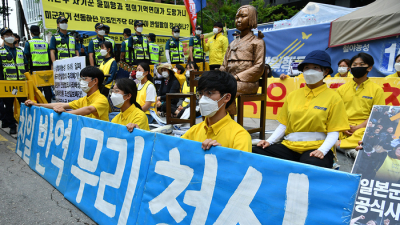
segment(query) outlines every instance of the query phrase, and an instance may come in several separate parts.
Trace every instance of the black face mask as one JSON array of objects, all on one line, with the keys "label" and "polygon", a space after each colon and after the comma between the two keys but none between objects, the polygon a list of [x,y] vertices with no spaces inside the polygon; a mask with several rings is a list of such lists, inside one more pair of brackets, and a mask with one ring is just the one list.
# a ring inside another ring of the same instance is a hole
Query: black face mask
[{"label": "black face mask", "polygon": [[355,78],[360,78],[364,76],[367,72],[368,67],[352,67],[351,70],[351,72]]},{"label": "black face mask", "polygon": [[15,41],[13,43],[14,45],[18,43],[19,42]]}]

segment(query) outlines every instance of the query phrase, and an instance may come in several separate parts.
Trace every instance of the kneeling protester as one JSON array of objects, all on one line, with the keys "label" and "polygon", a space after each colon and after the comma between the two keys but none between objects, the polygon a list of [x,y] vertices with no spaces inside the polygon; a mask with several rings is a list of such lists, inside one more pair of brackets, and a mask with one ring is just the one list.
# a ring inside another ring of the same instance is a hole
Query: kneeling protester
[{"label": "kneeling protester", "polygon": [[[107,121],[109,121],[108,115],[109,109],[109,104],[107,98],[101,94],[99,90],[104,79],[104,75],[101,70],[93,66],[88,66],[81,70],[80,75],[80,87],[87,95],[77,100],[75,100],[69,103],[59,103],[39,104],[29,100],[25,101],[25,105],[30,106],[32,105],[39,106],[51,109],[58,113],[65,112],[77,115],[85,116],[91,118]],[[74,109],[71,111],[66,111],[66,109]]]},{"label": "kneeling protester", "polygon": [[226,109],[231,105],[235,98],[237,87],[237,83],[234,77],[230,73],[219,71],[206,71],[200,78],[197,89],[197,97],[199,100],[199,104],[201,115],[205,117],[204,121],[190,128],[182,137],[183,138],[195,141],[202,142],[202,149],[207,150],[214,146],[221,146],[244,151],[251,152],[251,136],[244,128],[233,120],[227,112]]},{"label": "kneeling protester", "polygon": [[[303,72],[306,83],[306,86],[289,94],[278,116],[278,121],[281,123],[268,140],[263,140],[258,143],[257,147],[252,148],[254,153],[285,159],[328,168],[332,168],[333,164],[334,154],[331,149],[339,137],[339,132],[349,129],[348,120],[344,104],[340,96],[334,91],[328,88],[323,80],[328,74],[332,73],[330,56],[324,51],[317,50],[308,54],[305,59],[299,66],[299,70]],[[283,143],[278,143],[283,136],[284,138]]]}]

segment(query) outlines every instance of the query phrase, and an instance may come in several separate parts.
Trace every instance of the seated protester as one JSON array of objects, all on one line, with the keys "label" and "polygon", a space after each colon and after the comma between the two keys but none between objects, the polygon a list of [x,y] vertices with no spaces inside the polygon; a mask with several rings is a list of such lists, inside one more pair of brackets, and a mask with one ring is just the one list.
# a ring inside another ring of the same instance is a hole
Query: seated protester
[{"label": "seated protester", "polygon": [[395,73],[387,76],[389,78],[396,78],[400,77],[400,54],[396,56],[395,61],[394,67],[396,71]]},{"label": "seated protester", "polygon": [[120,108],[121,112],[113,118],[111,122],[126,126],[129,132],[132,132],[134,128],[137,128],[149,131],[149,127],[148,120],[145,113],[142,110],[140,105],[136,101],[137,89],[136,84],[134,81],[127,78],[118,79],[112,90],[111,98],[110,98],[112,102],[115,107]]},{"label": "seated protester", "polygon": [[353,76],[350,71],[351,64],[349,59],[343,59],[338,62],[338,73],[333,76],[336,77],[346,77],[353,78]]},{"label": "seated protester", "polygon": [[111,42],[107,41],[106,41],[101,44],[101,47],[100,54],[105,57],[99,68],[103,71],[104,75],[109,75],[108,79],[106,76],[105,81],[105,86],[101,92],[104,96],[108,97],[109,95],[109,91],[110,91],[113,80],[115,80],[116,74],[118,70],[117,62],[115,61],[113,51],[113,47]]},{"label": "seated protester", "polygon": [[230,74],[226,72],[216,70],[204,72],[199,81],[197,91],[201,115],[205,117],[204,121],[191,127],[181,138],[202,142],[202,149],[207,150],[214,146],[221,146],[248,152],[251,152],[251,136],[246,130],[232,119],[226,110],[233,102],[235,98],[237,90],[237,83],[234,77]]},{"label": "seated protester", "polygon": [[161,85],[159,91],[158,89],[157,106],[157,110],[159,115],[164,115],[166,112],[168,107],[171,107],[171,112],[175,112],[177,103],[178,103],[178,99],[172,99],[171,104],[170,106],[166,106],[166,94],[169,93],[180,93],[180,86],[179,82],[175,76],[171,64],[162,64],[157,67],[157,69],[158,73],[162,75]]},{"label": "seated protester", "polygon": [[173,70],[175,74],[175,76],[178,80],[180,84],[181,89],[182,87],[182,86],[186,79],[185,74],[185,69],[182,65],[178,64],[176,64],[174,68],[173,69]]},{"label": "seated protester", "polygon": [[[34,105],[43,107],[51,109],[58,113],[65,112],[77,115],[85,116],[91,118],[102,120],[108,122],[109,120],[108,114],[109,110],[109,104],[107,98],[100,93],[99,88],[101,88],[101,84],[104,79],[104,75],[101,70],[93,66],[88,66],[81,70],[80,75],[80,88],[88,95],[76,100],[69,103],[56,103],[44,104],[36,103],[30,100],[25,101],[25,105],[28,106]],[[71,111],[64,111],[67,109],[74,109]]]},{"label": "seated protester", "polygon": [[[193,71],[197,72],[199,69],[198,65],[195,63],[191,61],[189,61],[186,66],[186,70],[185,74],[186,80],[183,84],[182,88],[182,92],[183,94],[187,94],[190,93],[190,72]],[[179,119],[186,109],[190,110],[190,97],[188,97],[180,99],[177,105],[177,111],[176,109],[175,114]],[[195,116],[199,116],[201,112],[197,112]],[[196,92],[196,86],[194,89],[194,92]],[[198,102],[196,102],[196,107],[198,104]]]},{"label": "seated protester", "polygon": [[[299,65],[298,69],[303,72],[306,85],[302,88],[289,93],[281,110],[278,116],[278,121],[281,123],[268,140],[262,140],[253,148],[253,152],[259,154],[318,166],[332,169],[334,154],[331,150],[339,136],[339,132],[349,129],[346,113],[343,102],[339,95],[333,90],[329,89],[323,80],[327,74],[332,73],[330,56],[325,52],[320,50],[316,50],[308,54],[303,62]],[[278,143],[283,136],[285,137],[282,143]]]},{"label": "seated protester", "polygon": [[153,79],[150,73],[150,68],[149,64],[145,62],[141,62],[137,67],[136,72],[136,77],[140,82],[137,87],[138,92],[137,93],[136,101],[138,102],[142,109],[145,113],[148,119],[148,123],[152,123],[154,119],[153,118],[150,114],[150,110],[156,111],[155,106],[157,98],[157,95],[155,87],[153,83]]},{"label": "seated protester", "polygon": [[338,88],[337,92],[341,97],[344,103],[349,122],[350,129],[341,133],[339,139],[336,144],[338,150],[355,157],[357,152],[353,149],[357,146],[358,141],[362,140],[364,133],[373,105],[385,105],[383,90],[380,86],[374,83],[367,77],[368,73],[372,68],[374,64],[374,60],[371,55],[364,53],[359,53],[351,59],[351,71],[354,77],[352,81],[345,84]]}]

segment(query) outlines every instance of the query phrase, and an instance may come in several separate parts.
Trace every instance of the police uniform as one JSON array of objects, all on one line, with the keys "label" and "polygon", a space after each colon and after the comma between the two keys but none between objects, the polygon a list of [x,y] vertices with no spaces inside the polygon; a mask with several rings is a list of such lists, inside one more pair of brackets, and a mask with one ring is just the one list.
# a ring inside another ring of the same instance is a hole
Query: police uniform
[{"label": "police uniform", "polygon": [[[29,67],[31,72],[37,71],[50,70],[51,69],[50,65],[51,65],[49,45],[46,41],[42,40],[39,36],[34,36],[32,39],[26,42],[24,50],[24,53],[29,63]],[[52,95],[51,86],[45,87],[39,87],[40,90],[44,92],[45,97],[48,103],[51,103]],[[40,30],[39,26],[32,25],[30,29],[32,34],[39,34]]]},{"label": "police uniform", "polygon": [[[12,44],[13,47],[9,47],[5,42],[4,47],[0,47],[0,79],[3,80],[12,81],[25,80],[26,78],[24,74],[25,73],[24,56],[23,51],[20,47],[16,47]],[[10,127],[10,134],[16,134],[16,121],[14,117],[13,110],[13,106],[14,98],[3,98],[4,106],[5,104],[4,115],[2,121],[2,128]],[[8,33],[12,35],[12,30],[6,27],[0,31],[1,35],[2,36]],[[27,98],[17,98],[21,102]]]},{"label": "police uniform", "polygon": [[[189,43],[189,47],[193,47],[193,59],[195,63],[202,62],[204,61],[204,53],[203,48],[201,42],[200,35],[196,35],[196,36],[190,38]],[[202,27],[197,25],[196,30],[202,30]]]},{"label": "police uniform", "polygon": [[[169,51],[169,55],[170,63],[173,64],[181,64],[185,63],[184,53],[183,46],[182,42],[175,38],[171,37],[167,42],[165,46],[165,50],[167,51],[168,50]],[[180,31],[179,27],[176,26],[172,28],[173,33],[174,32],[180,32]]]},{"label": "police uniform", "polygon": [[[59,30],[58,34],[52,36],[50,43],[50,50],[55,50],[55,56],[56,60],[64,59],[66,58],[70,58],[76,56],[76,52],[74,51],[79,51],[79,49],[77,49],[76,42],[74,37],[70,35],[65,35],[60,31]],[[68,20],[62,16],[57,19],[57,24],[63,22],[68,22]]]},{"label": "police uniform", "polygon": [[152,33],[148,33],[150,34],[148,35],[151,40],[152,41],[149,41],[149,47],[150,63],[151,65],[158,64],[159,64],[160,60],[160,47],[156,44],[152,40],[155,40],[156,36],[156,35]]},{"label": "police uniform", "polygon": [[[99,65],[103,62],[104,58],[105,57],[101,56],[100,49],[101,51],[101,46],[106,39],[103,35],[103,39],[98,36],[97,36],[93,38],[92,39],[89,43],[88,50],[88,54],[93,53],[93,58],[95,67],[96,66],[101,66]],[[98,23],[95,25],[95,29],[101,29],[105,28],[103,23]]]},{"label": "police uniform", "polygon": [[[135,34],[131,36],[128,40],[128,50],[129,48],[128,55],[129,59],[134,65],[138,65],[140,62],[144,62],[148,63],[150,62],[149,49],[149,44],[147,38],[145,38],[140,34],[139,36],[136,32]],[[134,22],[134,26],[142,26],[143,22],[141,20],[137,20]]]}]

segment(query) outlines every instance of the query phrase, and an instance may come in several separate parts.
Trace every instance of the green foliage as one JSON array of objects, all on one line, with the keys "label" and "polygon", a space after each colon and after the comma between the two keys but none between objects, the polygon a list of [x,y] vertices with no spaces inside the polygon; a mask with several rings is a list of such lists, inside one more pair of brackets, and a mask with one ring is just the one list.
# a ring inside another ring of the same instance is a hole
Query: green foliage
[{"label": "green foliage", "polygon": [[264,0],[255,0],[250,4],[253,6],[257,9],[258,17],[258,23],[265,23],[280,20],[288,19],[295,15],[295,14],[300,11],[294,7],[295,6],[291,7],[280,5],[273,6],[269,4],[265,6],[265,4]]}]

